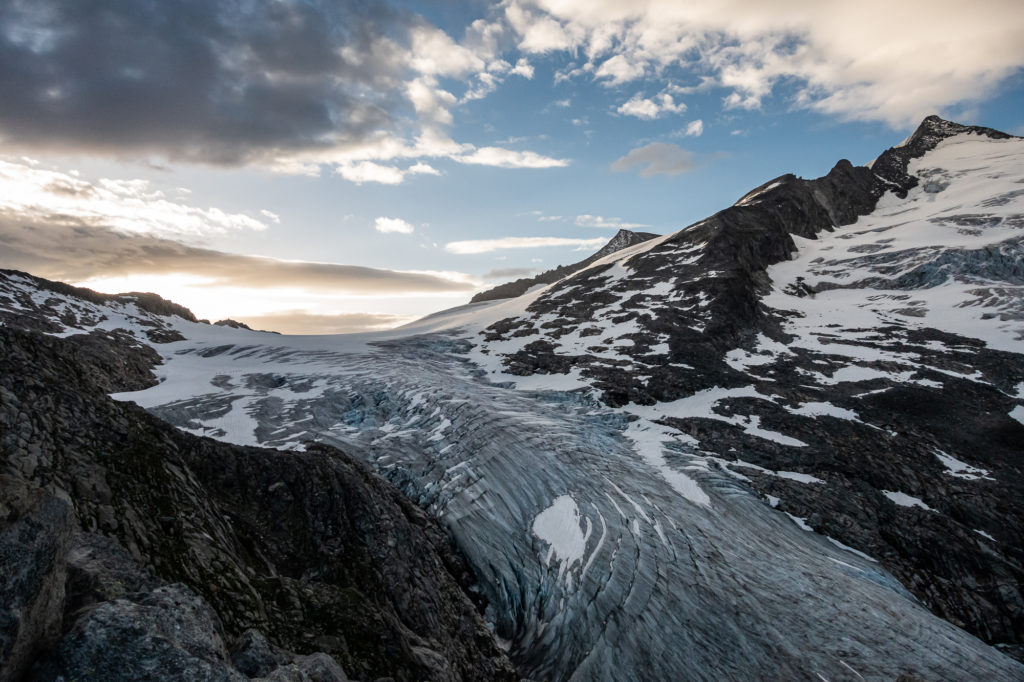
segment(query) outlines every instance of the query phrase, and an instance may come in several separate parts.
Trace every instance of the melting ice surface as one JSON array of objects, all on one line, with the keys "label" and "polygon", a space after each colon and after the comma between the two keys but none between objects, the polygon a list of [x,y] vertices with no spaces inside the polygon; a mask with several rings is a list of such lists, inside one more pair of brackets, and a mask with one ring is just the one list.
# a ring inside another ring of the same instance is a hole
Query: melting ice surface
[{"label": "melting ice surface", "polygon": [[[185,341],[162,345],[161,383],[145,391],[123,395],[188,431],[239,443],[298,449],[308,440],[326,441],[372,463],[448,526],[471,563],[490,602],[488,615],[525,675],[537,680],[888,679],[915,669],[927,679],[963,679],[964,669],[979,679],[1021,680],[1022,668],[926,610],[870,558],[800,526],[750,493],[737,473],[752,464],[733,463],[734,472],[700,449],[696,441],[658,422],[666,417],[726,420],[765,442],[802,447],[792,436],[763,429],[757,418],[719,409],[729,398],[767,399],[752,387],[711,389],[671,403],[613,409],[599,404],[581,374],[518,376],[505,375],[501,355],[530,342],[520,338],[484,347],[478,333],[496,321],[520,315],[546,290],[542,287],[517,299],[465,306],[390,332],[339,337],[286,337],[179,322]],[[939,199],[919,188],[902,204],[886,198],[874,214],[814,241],[801,240],[797,259],[772,269],[779,286],[808,269],[847,281],[876,276],[877,261],[866,257],[887,250],[909,270],[927,260],[929,239],[905,227],[910,219],[956,235],[957,192],[980,192],[957,168],[958,158],[982,153],[947,143],[917,165],[941,167],[949,183]],[[797,343],[812,348],[837,324],[869,328],[913,308],[921,314],[900,319],[982,336],[997,348],[1014,347],[1020,329],[972,304],[985,295],[976,282],[950,282],[948,291],[916,290],[911,298],[866,298],[865,290],[837,289],[803,300],[776,291],[765,300],[771,305],[804,313],[790,324]],[[964,247],[1004,242],[1021,229],[1005,220],[991,229],[960,234]],[[787,351],[765,340],[756,353],[733,352],[726,359],[740,370]],[[794,413],[858,420],[857,413],[820,402],[786,407]],[[612,278],[627,276],[626,258],[665,241],[659,238],[606,258]],[[947,453],[935,453],[953,476],[985,476]],[[855,365],[829,376],[809,377],[822,383],[852,380],[875,370]],[[763,471],[808,485],[827,483],[804,473]],[[595,320],[610,337],[630,332],[608,316]],[[925,504],[901,492],[889,491],[894,504]],[[865,353],[864,347],[832,345],[829,352]],[[1013,187],[1024,173],[1004,169]],[[994,203],[991,212],[1009,215],[1007,204]],[[954,315],[941,312],[953,300]]]}]

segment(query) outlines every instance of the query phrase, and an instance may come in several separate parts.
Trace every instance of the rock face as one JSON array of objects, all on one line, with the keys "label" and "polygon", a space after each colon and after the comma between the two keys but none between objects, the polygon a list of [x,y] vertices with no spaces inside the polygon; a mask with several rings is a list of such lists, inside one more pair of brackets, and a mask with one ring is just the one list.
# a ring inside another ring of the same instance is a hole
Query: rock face
[{"label": "rock face", "polygon": [[[1022,452],[1024,448],[1024,280],[1020,248],[1024,217],[1024,140],[930,118],[905,144],[882,154],[869,169],[842,162],[819,180],[777,177],[704,222],[600,256],[565,278],[523,295],[448,311],[393,332],[357,337],[287,337],[163,318],[155,321],[182,340],[150,344],[161,360],[159,385],[114,397],[130,400],[185,431],[244,446],[261,445],[296,450],[277,454],[169,432],[129,405],[107,403],[91,422],[57,409],[74,440],[68,451],[14,439],[7,481],[73,502],[77,529],[113,536],[166,582],[186,584],[216,611],[230,640],[233,671],[288,679],[302,654],[332,656],[350,677],[369,677],[384,665],[364,642],[332,623],[353,604],[373,604],[385,652],[435,680],[501,673],[498,654],[460,649],[480,625],[446,599],[435,607],[421,578],[433,563],[465,586],[475,574],[489,621],[523,674],[536,680],[735,679],[1020,680],[1022,631]],[[0,357],[54,350],[66,358],[74,338],[104,330],[143,342],[146,311],[87,304],[13,277],[0,280],[0,305],[32,301],[44,314],[82,307],[105,322],[49,329],[69,339],[18,345]],[[400,497],[372,530],[360,523],[394,491],[325,445],[335,446],[382,473],[450,531],[467,561],[449,555],[424,514]],[[66,604],[93,603],[77,594],[94,591],[91,560],[68,565]],[[144,613],[130,595],[112,594],[103,603],[129,601],[127,615]],[[378,550],[401,559],[392,570],[373,560]],[[0,430],[4,438],[29,438],[32,426]],[[393,590],[410,585],[416,604]],[[78,467],[81,452],[101,463]]]},{"label": "rock face", "polygon": [[604,246],[589,257],[575,264],[557,267],[530,278],[523,278],[503,284],[486,291],[478,293],[471,299],[471,303],[476,303],[518,297],[536,285],[550,284],[556,282],[589,265],[599,259],[633,245],[649,240],[658,236],[652,233],[636,232],[621,228],[616,235]]},{"label": "rock face", "polygon": [[0,530],[0,590],[5,606],[0,638],[3,655],[2,679],[17,679],[36,661],[35,679],[90,679],[245,680],[228,655],[229,642],[255,628],[282,648],[277,667],[257,671],[271,679],[345,679],[342,669],[358,679],[435,680],[517,679],[465,592],[473,578],[445,532],[390,485],[337,450],[324,446],[303,454],[229,446],[181,433],[132,405],[112,402],[73,342],[0,328],[0,496],[5,512]]}]

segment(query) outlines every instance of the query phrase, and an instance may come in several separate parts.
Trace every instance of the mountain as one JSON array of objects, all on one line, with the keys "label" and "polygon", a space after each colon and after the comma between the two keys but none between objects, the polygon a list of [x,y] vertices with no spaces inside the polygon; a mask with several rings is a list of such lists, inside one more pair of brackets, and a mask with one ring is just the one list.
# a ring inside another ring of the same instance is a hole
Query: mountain
[{"label": "mountain", "polygon": [[625,229],[620,229],[612,239],[600,249],[589,257],[572,265],[559,266],[529,278],[523,278],[499,285],[489,290],[476,294],[470,301],[474,303],[517,297],[525,293],[534,286],[553,283],[584,268],[599,259],[628,247],[659,236],[653,233],[635,232]]},{"label": "mountain", "polygon": [[[133,378],[135,363],[157,354],[156,385],[113,394],[186,432],[243,447],[277,447],[298,481],[311,476],[297,463],[331,445],[370,465],[451,533],[487,602],[484,618],[523,676],[536,680],[737,679],[1021,680],[1024,605],[1024,258],[1024,139],[929,116],[905,143],[885,151],[867,168],[843,161],[814,181],[784,175],[744,195],[735,205],[681,230],[603,255],[560,279],[516,297],[464,305],[389,332],[331,337],[281,336],[154,315],[132,302],[97,303],[15,273],[0,279],[0,317],[38,321],[76,363],[91,357],[82,344],[123,343],[125,366],[101,357],[105,371]],[[259,507],[267,492],[256,486],[230,492],[232,505]],[[159,344],[147,336],[154,324],[178,339]],[[201,495],[229,496],[217,477]],[[299,648],[275,631],[271,643],[293,652]],[[219,450],[197,462],[232,458]],[[71,500],[89,491],[67,485]],[[5,451],[10,472],[17,449]]]}]

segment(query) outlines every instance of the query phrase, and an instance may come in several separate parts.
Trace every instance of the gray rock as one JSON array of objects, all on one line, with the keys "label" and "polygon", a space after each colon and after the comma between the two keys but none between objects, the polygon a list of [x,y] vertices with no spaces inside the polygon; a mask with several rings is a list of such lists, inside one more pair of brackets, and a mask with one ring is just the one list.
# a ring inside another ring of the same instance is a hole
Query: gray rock
[{"label": "gray rock", "polygon": [[294,665],[304,672],[312,682],[348,682],[348,678],[341,666],[331,657],[323,653],[315,653],[307,656],[299,656],[295,658]]},{"label": "gray rock", "polygon": [[59,668],[64,678],[80,681],[152,680],[190,682],[241,682],[248,679],[230,666],[219,621],[209,605],[184,585],[175,584],[97,605],[77,621],[72,629],[62,640],[58,652]]},{"label": "gray rock", "polygon": [[0,483],[0,516],[0,643],[0,682],[19,679],[40,650],[53,643],[60,634],[65,575],[64,557],[72,529],[71,509],[66,502],[37,490],[27,492],[8,477]]},{"label": "gray rock", "polygon": [[267,675],[272,671],[289,662],[289,658],[284,652],[270,644],[262,633],[254,629],[245,631],[240,637],[233,650],[231,656],[232,661],[236,668],[248,676],[254,678]]}]

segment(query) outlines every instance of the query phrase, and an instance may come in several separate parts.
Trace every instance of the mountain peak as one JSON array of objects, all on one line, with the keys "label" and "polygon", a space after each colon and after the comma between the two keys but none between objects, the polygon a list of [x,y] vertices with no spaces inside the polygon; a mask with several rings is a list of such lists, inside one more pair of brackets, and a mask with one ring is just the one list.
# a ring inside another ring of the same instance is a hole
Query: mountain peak
[{"label": "mountain peak", "polygon": [[599,259],[623,249],[659,236],[653,233],[641,232],[635,232],[621,227],[618,232],[600,249],[586,259],[570,265],[562,265],[529,278],[524,278],[502,284],[491,289],[477,294],[471,299],[471,303],[518,297],[537,284],[550,284],[570,275],[584,268]]},{"label": "mountain peak", "polygon": [[644,232],[634,232],[625,228],[621,228],[605,245],[588,259],[590,262],[611,254],[638,243],[644,242],[657,236],[656,234]]},{"label": "mountain peak", "polygon": [[988,137],[995,140],[1010,139],[1015,136],[987,127],[966,125],[943,119],[935,114],[926,117],[912,134],[901,143],[887,150],[868,165],[876,175],[895,187],[894,193],[901,198],[905,197],[907,191],[917,185],[917,179],[907,173],[907,167],[911,159],[919,158],[937,147],[940,142],[957,135],[969,133]]},{"label": "mountain peak", "polygon": [[994,129],[980,126],[971,126],[944,119],[937,115],[933,114],[924,118],[921,123],[911,136],[897,147],[907,147],[920,148],[921,153],[932,150],[941,140],[965,133],[972,133],[987,136],[994,139],[1007,139],[1014,136]]}]

